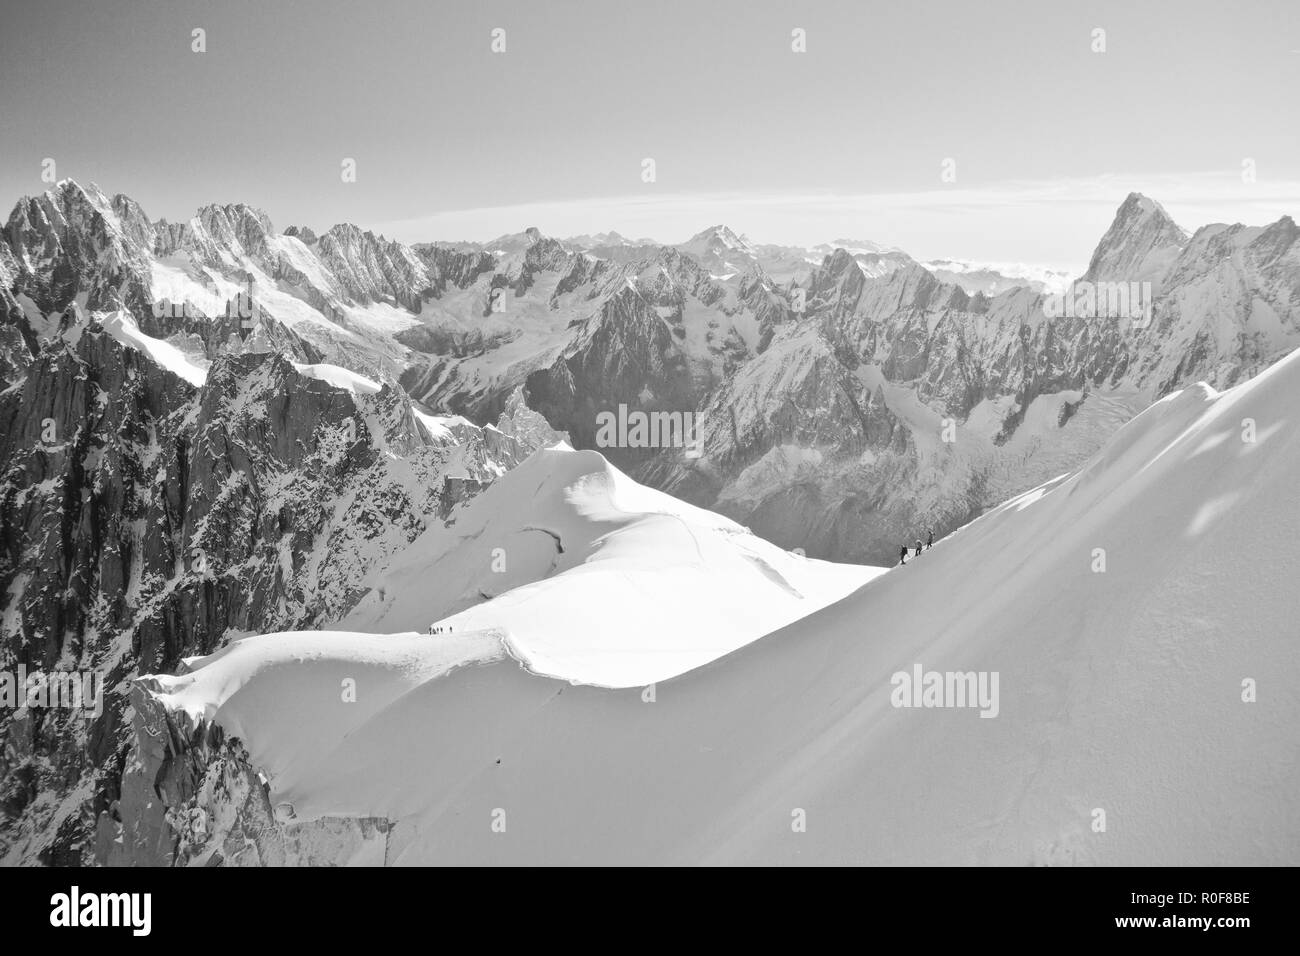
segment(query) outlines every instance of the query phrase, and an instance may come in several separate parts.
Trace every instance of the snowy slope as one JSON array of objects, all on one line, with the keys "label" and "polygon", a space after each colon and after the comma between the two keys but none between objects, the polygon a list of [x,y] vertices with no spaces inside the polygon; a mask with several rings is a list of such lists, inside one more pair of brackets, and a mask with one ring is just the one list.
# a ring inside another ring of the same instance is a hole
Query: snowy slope
[{"label": "snowy slope", "polygon": [[148,355],[160,366],[174,373],[193,385],[200,386],[206,381],[206,368],[209,363],[201,357],[197,358],[188,355],[170,342],[149,336],[140,331],[134,317],[124,309],[102,316],[101,323],[106,330],[121,343]]},{"label": "snowy slope", "polygon": [[[1131,421],[1084,467],[1010,501],[835,605],[657,688],[652,703],[640,692],[568,685],[529,674],[511,660],[463,668],[412,686],[411,669],[391,664],[372,680],[380,704],[341,733],[329,684],[294,683],[292,665],[205,678],[210,665],[186,680],[187,704],[235,714],[255,761],[272,768],[287,766],[301,723],[325,728],[330,739],[271,783],[274,800],[291,801],[298,816],[377,814],[394,821],[386,859],[400,863],[655,862],[1104,864],[1295,863],[1300,859],[1295,696],[1300,660],[1294,633],[1294,582],[1300,567],[1300,440],[1295,417],[1299,353],[1224,394],[1197,385],[1165,398]],[[972,709],[904,709],[891,707],[891,676],[918,663],[928,670],[997,671],[1000,691],[997,717],[984,720]],[[602,604],[609,580],[594,577],[583,599]],[[620,606],[618,620],[634,628],[647,607]],[[1258,680],[1258,703],[1242,702],[1242,681]],[[1091,829],[1097,808],[1106,813],[1105,832]],[[360,645],[353,654],[359,667],[375,655]],[[665,604],[684,600],[670,590],[656,595]],[[803,811],[806,833],[791,827]]]},{"label": "snowy slope", "polygon": [[380,385],[372,380],[347,369],[327,363],[306,364],[294,363],[296,370],[302,375],[325,382],[333,386],[357,394],[372,395],[380,392]]},{"label": "snowy slope", "polygon": [[365,583],[371,590],[338,627],[366,632],[424,631],[432,624],[457,634],[478,631],[496,634],[533,671],[573,681],[611,686],[635,686],[671,677],[713,659],[844,596],[881,570],[805,559],[757,538],[730,520],[634,483],[595,452],[558,447],[538,451],[453,515],[449,527],[432,526],[392,564]]},{"label": "snowy slope", "polygon": [[[201,356],[188,355],[170,342],[147,335],[140,331],[134,317],[124,309],[100,316],[100,322],[111,335],[123,344],[147,354],[159,365],[196,386],[202,386],[206,381],[208,361]],[[316,379],[356,395],[374,395],[380,391],[380,385],[368,378],[343,367],[326,363],[292,363],[297,372],[309,378]]]},{"label": "snowy slope", "polygon": [[[319,695],[321,687],[340,688],[344,679],[358,682],[356,705],[326,708],[312,713],[312,720],[286,724],[278,738],[277,757],[268,756],[264,770],[279,781],[289,779],[295,766],[314,767],[340,739],[378,714],[404,692],[467,663],[500,659],[501,644],[486,636],[451,636],[435,642],[423,634],[372,635],[355,633],[303,631],[240,639],[209,656],[189,659],[185,663],[194,674],[164,679],[168,692],[161,697],[169,707],[199,717],[216,717],[231,736],[250,738],[290,700],[309,700]],[[342,694],[329,695],[341,704]]]}]

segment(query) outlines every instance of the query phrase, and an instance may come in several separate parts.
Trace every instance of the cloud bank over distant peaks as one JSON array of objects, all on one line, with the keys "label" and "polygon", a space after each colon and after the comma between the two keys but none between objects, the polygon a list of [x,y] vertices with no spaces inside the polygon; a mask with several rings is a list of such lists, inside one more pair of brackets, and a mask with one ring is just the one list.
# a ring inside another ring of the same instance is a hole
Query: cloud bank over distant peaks
[{"label": "cloud bank over distant peaks", "polygon": [[802,191],[677,193],[647,185],[643,192],[616,196],[553,200],[449,211],[373,224],[374,228],[402,241],[485,240],[535,225],[548,235],[563,236],[616,230],[626,236],[645,236],[664,243],[682,242],[710,223],[724,223],[756,242],[813,245],[840,236],[860,237],[896,246],[922,258],[944,257],[1023,262],[1069,271],[1086,263],[1097,240],[1128,193],[1141,192],[1160,202],[1189,231],[1211,222],[1268,223],[1285,214],[1300,215],[1300,180],[1270,181],[1262,170],[1258,181],[1246,184],[1238,171],[1177,174],[1116,174],[1089,178],[1007,182],[968,186],[958,183],[929,190],[872,194],[849,194],[812,190]]}]

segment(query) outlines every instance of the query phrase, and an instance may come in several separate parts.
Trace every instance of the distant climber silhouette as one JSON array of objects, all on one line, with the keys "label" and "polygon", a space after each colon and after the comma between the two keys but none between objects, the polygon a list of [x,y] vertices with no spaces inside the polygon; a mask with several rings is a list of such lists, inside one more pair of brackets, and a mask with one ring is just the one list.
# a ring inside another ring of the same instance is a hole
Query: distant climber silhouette
[{"label": "distant climber silhouette", "polygon": [[900,558],[900,565],[905,565],[908,551],[908,548],[906,544],[901,545]]},{"label": "distant climber silhouette", "polygon": [[922,550],[922,542],[920,538],[917,538],[915,545],[915,555],[919,556]]},{"label": "distant climber silhouette", "polygon": [[929,530],[926,545],[927,549],[931,548],[933,543],[933,530]]}]

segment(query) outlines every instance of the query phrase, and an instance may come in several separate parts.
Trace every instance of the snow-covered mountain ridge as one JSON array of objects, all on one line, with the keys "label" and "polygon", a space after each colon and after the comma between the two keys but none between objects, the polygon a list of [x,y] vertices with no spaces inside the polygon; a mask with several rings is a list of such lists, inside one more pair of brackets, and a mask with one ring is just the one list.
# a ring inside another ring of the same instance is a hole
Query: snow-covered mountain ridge
[{"label": "snow-covered mountain ridge", "polygon": [[[1079,284],[1151,287],[1149,322],[1082,309],[1053,318],[1047,295],[1023,286],[992,295],[970,292],[901,252],[857,240],[817,258],[711,227],[678,248],[597,235],[587,250],[529,229],[484,247],[437,243],[407,246],[352,226],[276,230],[262,212],[237,204],[207,206],[185,223],[152,222],[136,202],[69,182],[17,206],[0,236],[0,400],[5,468],[0,486],[0,653],[9,665],[102,668],[112,679],[112,705],[89,727],[48,714],[4,715],[0,831],[7,859],[87,860],[96,822],[121,797],[123,752],[133,728],[125,680],[147,669],[163,673],[245,634],[335,625],[362,609],[400,611],[388,581],[403,579],[405,552],[461,561],[449,527],[459,508],[536,451],[564,438],[586,455],[595,450],[624,478],[715,513],[756,535],[732,582],[761,568],[776,597],[751,609],[778,625],[810,607],[796,573],[762,551],[883,565],[931,527],[940,537],[1011,497],[1082,464],[1150,403],[1200,380],[1222,389],[1262,372],[1299,343],[1300,264],[1295,223],[1205,226],[1188,235],[1147,197],[1128,197]],[[544,547],[515,568],[522,578],[468,576],[445,603],[415,611],[527,637],[529,618],[500,593],[546,582],[552,595],[601,563],[549,579]],[[693,448],[600,443],[602,414],[691,415]],[[625,542],[670,519],[649,516],[620,532]],[[547,542],[519,516],[518,541]]]},{"label": "snow-covered mountain ridge", "polygon": [[[1300,342],[1300,262],[1294,222],[1285,217],[1267,227],[1206,225],[1189,236],[1149,197],[1125,199],[1080,281],[1100,291],[1102,308],[1053,319],[1049,298],[1062,277],[989,293],[963,288],[959,279],[982,271],[959,263],[919,263],[900,251],[859,239],[812,251],[759,244],[718,224],[673,247],[605,233],[556,241],[534,228],[484,244],[400,244],[345,223],[318,234],[298,226],[277,234],[264,214],[243,205],[208,206],[186,224],[151,223],[138,204],[66,181],[46,195],[18,203],[0,241],[0,372],[12,383],[36,346],[99,315],[126,338],[136,333],[162,341],[199,370],[222,354],[278,349],[302,365],[333,364],[376,382],[398,383],[430,412],[491,424],[521,386],[527,403],[580,448],[596,448],[636,480],[725,513],[778,544],[825,558],[880,562],[923,527],[950,530],[997,501],[1086,458],[1117,425],[1163,394],[1200,378],[1223,387],[1257,372]],[[686,460],[677,449],[598,446],[598,417],[623,405],[640,413],[691,414],[704,425],[703,455]],[[1142,325],[1105,312],[1108,284],[1149,292],[1150,322]],[[970,288],[1002,288],[986,275]]]},{"label": "snow-covered mountain ridge", "polygon": [[[1300,381],[1299,350],[1255,378],[1221,393],[1201,383],[1166,396],[1125,425],[1083,466],[1016,497],[823,610],[650,690],[580,687],[537,675],[475,643],[484,632],[399,636],[380,646],[370,635],[322,634],[249,639],[179,676],[146,679],[136,689],[143,755],[158,729],[224,746],[182,745],[174,758],[202,773],[204,786],[169,803],[166,813],[180,825],[184,861],[207,865],[229,853],[238,862],[308,862],[372,861],[388,864],[781,864],[1220,865],[1294,862],[1300,825],[1290,794],[1298,781],[1291,729],[1300,715],[1289,689],[1300,677],[1300,651],[1292,637],[1290,587],[1300,566],[1299,432],[1292,412]],[[901,706],[900,679],[919,671],[969,676],[995,697]],[[364,674],[371,702],[350,708],[312,689],[354,672]],[[164,813],[139,790],[121,808],[138,833]],[[244,787],[234,802],[212,783],[257,772],[266,769],[268,790]]]}]

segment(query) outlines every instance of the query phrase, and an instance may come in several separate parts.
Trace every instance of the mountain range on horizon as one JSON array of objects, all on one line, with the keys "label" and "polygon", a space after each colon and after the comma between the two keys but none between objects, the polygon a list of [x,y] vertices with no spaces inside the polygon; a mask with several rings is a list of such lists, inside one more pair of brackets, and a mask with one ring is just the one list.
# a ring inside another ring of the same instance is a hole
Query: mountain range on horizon
[{"label": "mountain range on horizon", "polygon": [[[123,822],[121,810],[156,786],[170,812],[191,802],[208,763],[165,763],[138,734],[170,724],[132,683],[143,674],[173,674],[245,637],[277,632],[377,630],[381,621],[461,621],[535,662],[574,659],[553,633],[530,633],[521,600],[562,620],[566,590],[605,572],[655,580],[654,561],[720,593],[744,625],[674,654],[698,663],[763,636],[749,612],[791,622],[841,598],[930,530],[939,539],[1102,455],[1126,424],[1176,392],[1242,387],[1300,346],[1300,231],[1288,216],[1266,226],[1208,224],[1188,233],[1149,197],[1128,195],[1077,282],[1090,293],[1066,314],[1054,314],[1051,283],[983,271],[958,262],[927,263],[864,239],[807,249],[759,244],[719,224],[677,245],[650,244],[609,233],[557,240],[533,228],[486,243],[399,243],[350,224],[276,229],[264,213],[241,204],[204,207],[186,222],[152,221],[134,200],[65,181],[43,195],[19,201],[0,232],[0,594],[0,648],[7,659],[45,668],[68,662],[104,668],[121,692],[91,724],[6,717],[1,837],[7,858],[51,862],[107,860],[115,824],[141,828],[136,850],[172,854],[173,827],[151,812]],[[691,442],[608,440],[599,422],[611,414],[690,418]],[[495,539],[508,540],[513,570],[481,573]],[[446,584],[421,590],[421,573],[443,567]],[[707,550],[716,578],[698,578],[693,562]],[[611,542],[642,540],[655,561]],[[585,619],[565,622],[565,634],[588,634]]]},{"label": "mountain range on horizon", "polygon": [[1286,215],[1268,227],[1208,225],[1189,235],[1155,201],[1133,193],[1120,206],[1080,281],[1130,284],[1149,290],[1145,321],[1105,313],[1053,318],[1043,284],[1014,284],[996,293],[962,287],[961,277],[982,274],[917,262],[901,251],[867,243],[808,250],[758,245],[718,224],[675,246],[644,246],[611,234],[566,243],[531,228],[478,247],[434,242],[408,246],[344,223],[319,234],[299,225],[277,232],[263,212],[241,205],[207,206],[186,223],[152,222],[136,202],[66,180],[51,192],[16,204],[0,241],[0,304],[6,311],[0,378],[11,385],[44,346],[65,341],[87,322],[104,320],[121,340],[163,353],[194,383],[221,354],[278,350],[300,364],[331,364],[402,390],[427,412],[491,425],[521,388],[525,403],[581,448],[596,448],[598,415],[618,408],[693,415],[701,430],[702,455],[688,460],[675,448],[600,448],[636,479],[733,517],[781,545],[831,559],[880,561],[919,523],[950,528],[1025,485],[1094,451],[1101,437],[1156,398],[1196,378],[1225,387],[1263,368],[1300,342],[1297,225]]}]

